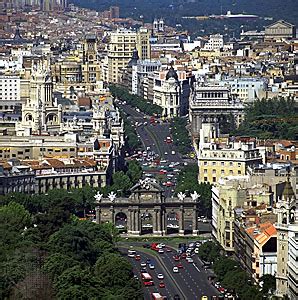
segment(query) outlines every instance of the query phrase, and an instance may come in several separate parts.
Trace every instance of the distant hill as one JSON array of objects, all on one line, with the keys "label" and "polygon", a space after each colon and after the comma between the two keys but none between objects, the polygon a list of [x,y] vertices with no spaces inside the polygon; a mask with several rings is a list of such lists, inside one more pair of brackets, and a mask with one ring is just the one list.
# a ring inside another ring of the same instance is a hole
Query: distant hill
[{"label": "distant hill", "polygon": [[[207,34],[211,29],[221,31],[227,30],[221,25],[224,23],[208,22],[204,25],[197,21],[186,21],[180,17],[184,16],[193,16],[217,14],[226,14],[227,10],[233,13],[239,13],[256,14],[262,18],[256,22],[238,21],[228,22],[229,27],[239,32],[240,25],[244,25],[241,28],[245,30],[252,29],[261,29],[266,25],[278,19],[283,19],[298,26],[298,0],[87,0],[69,0],[73,3],[78,6],[94,9],[100,11],[107,9],[112,5],[116,5],[120,7],[120,15],[123,17],[131,17],[138,20],[142,14],[146,22],[150,22],[156,17],[161,17],[165,18],[166,24],[174,25],[180,24],[194,34],[201,32]],[[264,20],[264,18],[272,17],[274,20]]]}]

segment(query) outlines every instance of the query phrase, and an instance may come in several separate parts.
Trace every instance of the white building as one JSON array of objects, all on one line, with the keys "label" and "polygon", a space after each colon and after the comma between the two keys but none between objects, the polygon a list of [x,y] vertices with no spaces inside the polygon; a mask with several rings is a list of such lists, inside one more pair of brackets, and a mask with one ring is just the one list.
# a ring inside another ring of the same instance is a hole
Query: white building
[{"label": "white building", "polygon": [[214,34],[216,35],[210,35],[209,39],[205,45],[204,46],[203,50],[206,50],[210,51],[219,50],[223,48],[224,44],[223,36],[219,34]]},{"label": "white building", "polygon": [[20,94],[20,77],[17,75],[0,75],[0,111],[4,110],[5,111],[13,111],[13,110],[17,104],[20,104],[21,97]]},{"label": "white building", "polygon": [[257,99],[261,99],[266,96],[267,84],[266,80],[263,78],[227,78],[219,81],[219,85],[222,86],[229,86],[231,91],[231,94],[237,95],[237,98],[244,102],[252,102]]},{"label": "white building", "polygon": [[166,73],[162,71],[158,73],[158,77],[155,77],[154,81],[153,94],[154,94],[153,103],[158,105],[163,108],[163,116],[167,117],[182,116],[187,114],[189,105],[189,99],[191,92],[193,81],[193,75],[189,74],[185,71],[175,71],[172,66]]}]

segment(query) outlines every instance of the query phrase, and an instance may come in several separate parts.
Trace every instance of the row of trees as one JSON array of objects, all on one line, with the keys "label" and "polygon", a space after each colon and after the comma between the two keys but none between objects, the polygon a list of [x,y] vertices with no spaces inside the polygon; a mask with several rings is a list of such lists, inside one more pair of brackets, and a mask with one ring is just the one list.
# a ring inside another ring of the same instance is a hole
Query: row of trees
[{"label": "row of trees", "polygon": [[73,199],[66,196],[62,198],[57,194],[48,195],[47,211],[41,210],[32,203],[34,213],[29,211],[22,205],[13,201],[0,207],[0,299],[7,299],[120,299],[143,299],[140,284],[134,278],[131,266],[120,254],[115,247],[115,242],[117,238],[117,232],[111,224],[98,225],[89,221],[80,221],[74,216],[76,204]]},{"label": "row of trees", "polygon": [[223,255],[223,251],[219,245],[213,242],[209,241],[200,246],[198,254],[202,260],[214,263],[213,264],[213,268],[218,280],[220,281],[223,287],[236,294],[243,300],[258,299],[264,299],[268,294],[269,290],[274,291],[276,287],[275,284],[275,277],[271,275],[264,275],[261,279],[260,277],[260,282],[263,282],[263,286],[261,290],[257,288],[257,286],[253,285],[253,281],[247,273],[240,267],[239,263],[232,259],[228,258]]},{"label": "row of trees", "polygon": [[174,143],[177,147],[179,152],[182,154],[187,154],[191,151],[192,147],[192,144],[191,139],[189,133],[187,129],[187,118],[182,118],[176,117],[172,119],[171,124],[171,131]]},{"label": "row of trees", "polygon": [[245,119],[238,129],[231,133],[238,135],[254,136],[263,139],[273,138],[284,139],[298,139],[298,119],[297,115],[298,111],[298,107],[293,99],[275,98],[266,100],[268,99],[257,100],[247,106],[245,110]]},{"label": "row of trees", "polygon": [[136,130],[132,125],[132,124],[128,119],[126,114],[122,109],[121,107],[118,107],[120,111],[124,124],[125,140],[126,146],[128,146],[128,150],[131,152],[132,152],[136,149],[138,149],[141,145],[141,143],[137,135]]},{"label": "row of trees", "polygon": [[211,202],[211,185],[208,183],[198,183],[198,166],[194,164],[184,167],[180,173],[177,180],[177,185],[175,191],[176,194],[180,192],[186,192],[189,194],[195,191],[201,195],[201,206],[200,204],[201,213],[211,218],[212,211]]},{"label": "row of trees", "polygon": [[113,97],[120,99],[137,108],[144,113],[151,116],[156,115],[161,115],[162,111],[161,107],[155,104],[145,101],[145,99],[139,96],[131,94],[128,90],[127,88],[114,85],[109,85],[109,89]]}]

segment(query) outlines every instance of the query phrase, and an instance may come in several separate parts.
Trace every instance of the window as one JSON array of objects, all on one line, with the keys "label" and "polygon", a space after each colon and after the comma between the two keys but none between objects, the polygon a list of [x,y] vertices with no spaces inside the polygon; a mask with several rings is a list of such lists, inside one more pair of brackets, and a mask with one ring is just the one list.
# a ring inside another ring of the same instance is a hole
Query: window
[{"label": "window", "polygon": [[204,174],[208,173],[207,172],[207,169],[204,169]]},{"label": "window", "polygon": [[229,165],[232,166],[233,166],[233,162],[230,162]]},{"label": "window", "polygon": [[212,181],[215,182],[216,182],[216,177],[213,177]]},{"label": "window", "polygon": [[212,172],[214,174],[216,174],[216,169],[213,169]]},{"label": "window", "polygon": [[205,166],[208,164],[205,160],[204,165]]},{"label": "window", "polygon": [[221,174],[224,174],[224,170],[221,170]]},{"label": "window", "polygon": [[208,178],[206,177],[204,177],[204,182],[207,182],[208,180]]},{"label": "window", "polygon": [[221,162],[221,166],[224,166],[224,162]]},{"label": "window", "polygon": [[233,170],[229,170],[229,174],[232,175],[233,174]]}]

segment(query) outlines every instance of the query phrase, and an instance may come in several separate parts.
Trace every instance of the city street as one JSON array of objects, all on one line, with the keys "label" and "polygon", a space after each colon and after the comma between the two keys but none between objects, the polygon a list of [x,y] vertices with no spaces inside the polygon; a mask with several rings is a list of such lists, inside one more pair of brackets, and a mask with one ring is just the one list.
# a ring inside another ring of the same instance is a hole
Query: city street
[{"label": "city street", "polygon": [[[144,287],[144,298],[149,300],[152,292],[159,292],[164,296],[166,296],[172,300],[174,295],[179,295],[181,299],[189,300],[187,299],[199,300],[203,296],[208,296],[208,299],[219,294],[213,285],[212,286],[208,279],[208,271],[205,270],[202,263],[196,254],[192,254],[193,263],[188,262],[187,260],[182,258],[178,261],[174,260],[173,256],[177,254],[175,249],[170,248],[171,252],[164,251],[164,254],[158,254],[158,258],[153,255],[147,254],[148,250],[143,254],[140,243],[130,243],[130,247],[135,247],[138,249],[136,253],[141,255],[141,260],[137,261],[133,258],[128,258],[132,264],[134,273],[140,278],[140,270],[141,268],[140,263],[147,260],[148,258],[154,261],[155,269],[151,271],[147,265],[147,269],[151,276],[154,282],[154,286],[148,287]],[[158,285],[160,281],[156,278],[158,273],[162,273],[164,276],[163,282],[165,283],[165,288],[159,288]],[[179,272],[174,274],[173,267],[180,265]],[[127,248],[120,248],[123,252],[127,254]]]}]

